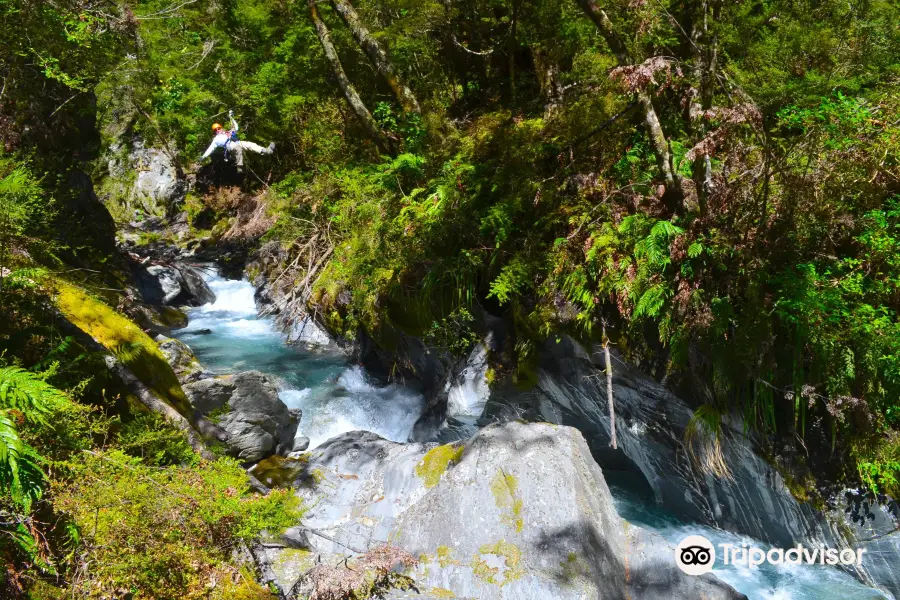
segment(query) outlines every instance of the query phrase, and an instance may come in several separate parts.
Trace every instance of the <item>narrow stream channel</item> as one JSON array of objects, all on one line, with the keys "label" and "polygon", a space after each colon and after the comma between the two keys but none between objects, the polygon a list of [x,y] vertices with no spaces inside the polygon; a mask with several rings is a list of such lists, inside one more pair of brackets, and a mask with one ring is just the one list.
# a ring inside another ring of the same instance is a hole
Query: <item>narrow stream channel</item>
[{"label": "narrow stream channel", "polygon": [[[281,385],[280,397],[290,408],[302,408],[301,431],[311,439],[311,448],[340,433],[366,429],[392,441],[405,442],[424,405],[422,396],[400,385],[378,386],[370,383],[361,367],[348,365],[342,355],[315,353],[286,345],[270,319],[257,317],[253,288],[248,281],[227,280],[210,274],[206,279],[218,298],[215,302],[189,311],[189,326],[175,335],[190,346],[205,367],[216,373],[232,373],[244,370],[259,370],[277,378]],[[714,574],[753,600],[870,600],[886,598],[882,594],[857,582],[854,578],[832,567],[803,565],[753,568],[717,565]],[[612,487],[618,512],[623,518],[660,534],[675,545],[688,535],[703,535],[714,543],[750,544],[762,547],[766,545],[749,538],[675,520],[671,515],[620,487]]]}]

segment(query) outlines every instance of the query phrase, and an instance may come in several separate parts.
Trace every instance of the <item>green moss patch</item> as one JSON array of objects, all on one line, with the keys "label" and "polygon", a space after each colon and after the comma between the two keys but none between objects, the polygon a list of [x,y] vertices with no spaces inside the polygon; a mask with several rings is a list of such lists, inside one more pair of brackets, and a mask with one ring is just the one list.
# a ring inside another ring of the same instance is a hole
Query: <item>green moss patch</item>
[{"label": "green moss patch", "polygon": [[98,299],[87,294],[84,290],[67,283],[57,282],[56,304],[62,313],[75,325],[112,353],[144,384],[186,417],[190,418],[191,410],[177,377],[154,341],[129,319]]},{"label": "green moss patch", "polygon": [[446,444],[448,445],[439,446],[427,452],[416,467],[415,474],[424,480],[425,487],[430,489],[438,484],[442,476],[451,463],[458,463],[462,458],[464,451],[464,446],[460,445]]}]

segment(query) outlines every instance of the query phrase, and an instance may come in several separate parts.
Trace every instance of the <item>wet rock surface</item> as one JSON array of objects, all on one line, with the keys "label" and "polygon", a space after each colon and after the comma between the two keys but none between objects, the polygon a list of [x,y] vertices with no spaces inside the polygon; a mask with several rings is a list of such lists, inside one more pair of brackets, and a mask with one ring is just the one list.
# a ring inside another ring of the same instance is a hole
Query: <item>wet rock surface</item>
[{"label": "wet rock surface", "polygon": [[299,421],[299,415],[293,414],[278,397],[277,388],[267,376],[257,371],[247,371],[233,376],[231,381],[235,387],[227,403],[228,412],[223,415],[217,423],[232,435],[228,443],[231,450],[238,458],[247,463],[256,462],[274,453],[285,454],[293,450],[293,442]]},{"label": "wet rock surface", "polygon": [[[694,412],[686,402],[649,377],[618,359],[614,361],[613,392],[615,400],[618,450],[610,448],[610,427],[603,353],[600,347],[588,351],[566,335],[548,341],[541,351],[536,386],[522,392],[511,385],[502,385],[493,393],[486,410],[486,417],[504,419],[522,417],[577,427],[585,437],[594,455],[603,468],[641,473],[654,500],[683,520],[698,522],[745,534],[778,546],[787,547],[799,541],[822,540],[824,530],[812,507],[798,502],[791,494],[779,473],[756,454],[752,441],[745,436],[739,424],[734,427],[725,426],[722,447],[731,478],[715,477],[701,471],[691,459],[685,440],[685,431]],[[708,450],[701,442],[695,450],[698,454]]]}]

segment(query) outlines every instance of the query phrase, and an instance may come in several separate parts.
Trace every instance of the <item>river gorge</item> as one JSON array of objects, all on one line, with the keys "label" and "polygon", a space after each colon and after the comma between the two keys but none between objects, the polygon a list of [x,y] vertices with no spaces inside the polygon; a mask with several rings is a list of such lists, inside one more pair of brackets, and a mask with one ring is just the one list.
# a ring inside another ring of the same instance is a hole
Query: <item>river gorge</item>
[{"label": "river gorge", "polygon": [[[332,350],[310,349],[297,344],[289,345],[271,317],[259,317],[254,288],[247,280],[228,280],[207,268],[205,278],[216,297],[216,301],[188,310],[189,325],[174,334],[190,347],[204,368],[219,376],[250,370],[262,371],[277,382],[279,397],[289,409],[302,409],[298,433],[310,439],[309,452],[314,455],[329,440],[351,432],[370,432],[391,442],[406,443],[427,404],[426,398],[413,386],[380,382],[359,365],[349,364],[345,354]],[[825,566],[791,565],[753,567],[717,564],[714,575],[749,598],[765,600],[862,600],[890,597],[858,582],[854,577],[834,567]],[[752,545],[769,548],[765,542],[698,523],[685,522],[653,501],[639,484],[631,485],[628,474],[620,477],[607,475],[616,512],[627,521],[658,534],[673,546],[687,535],[702,535],[717,544]]]}]

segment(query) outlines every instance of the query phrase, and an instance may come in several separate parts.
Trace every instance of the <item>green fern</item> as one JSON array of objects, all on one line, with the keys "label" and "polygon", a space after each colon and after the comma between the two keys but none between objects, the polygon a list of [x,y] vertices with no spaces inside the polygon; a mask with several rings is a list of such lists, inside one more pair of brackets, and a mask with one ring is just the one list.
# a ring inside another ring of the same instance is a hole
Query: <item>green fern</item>
[{"label": "green fern", "polygon": [[40,498],[43,490],[44,474],[40,467],[43,458],[30,446],[23,441],[20,436],[14,420],[12,411],[6,410],[0,410],[0,491],[8,495],[14,504],[22,508],[25,512],[29,512],[32,502]]},{"label": "green fern", "polygon": [[33,502],[41,497],[44,475],[40,465],[43,459],[34,449],[23,441],[19,433],[17,422],[45,423],[53,405],[67,401],[62,392],[45,381],[42,375],[13,366],[0,368],[0,493],[7,494],[13,502],[27,512]]},{"label": "green fern", "polygon": [[33,423],[46,423],[46,417],[49,413],[52,405],[66,401],[66,396],[56,388],[46,382],[40,375],[14,366],[0,368],[0,410],[15,410],[21,413],[26,420]]},{"label": "green fern", "polygon": [[649,288],[642,294],[635,307],[634,314],[634,318],[649,317],[655,317],[659,316],[666,302],[671,295],[671,291],[664,284],[656,284]]}]

